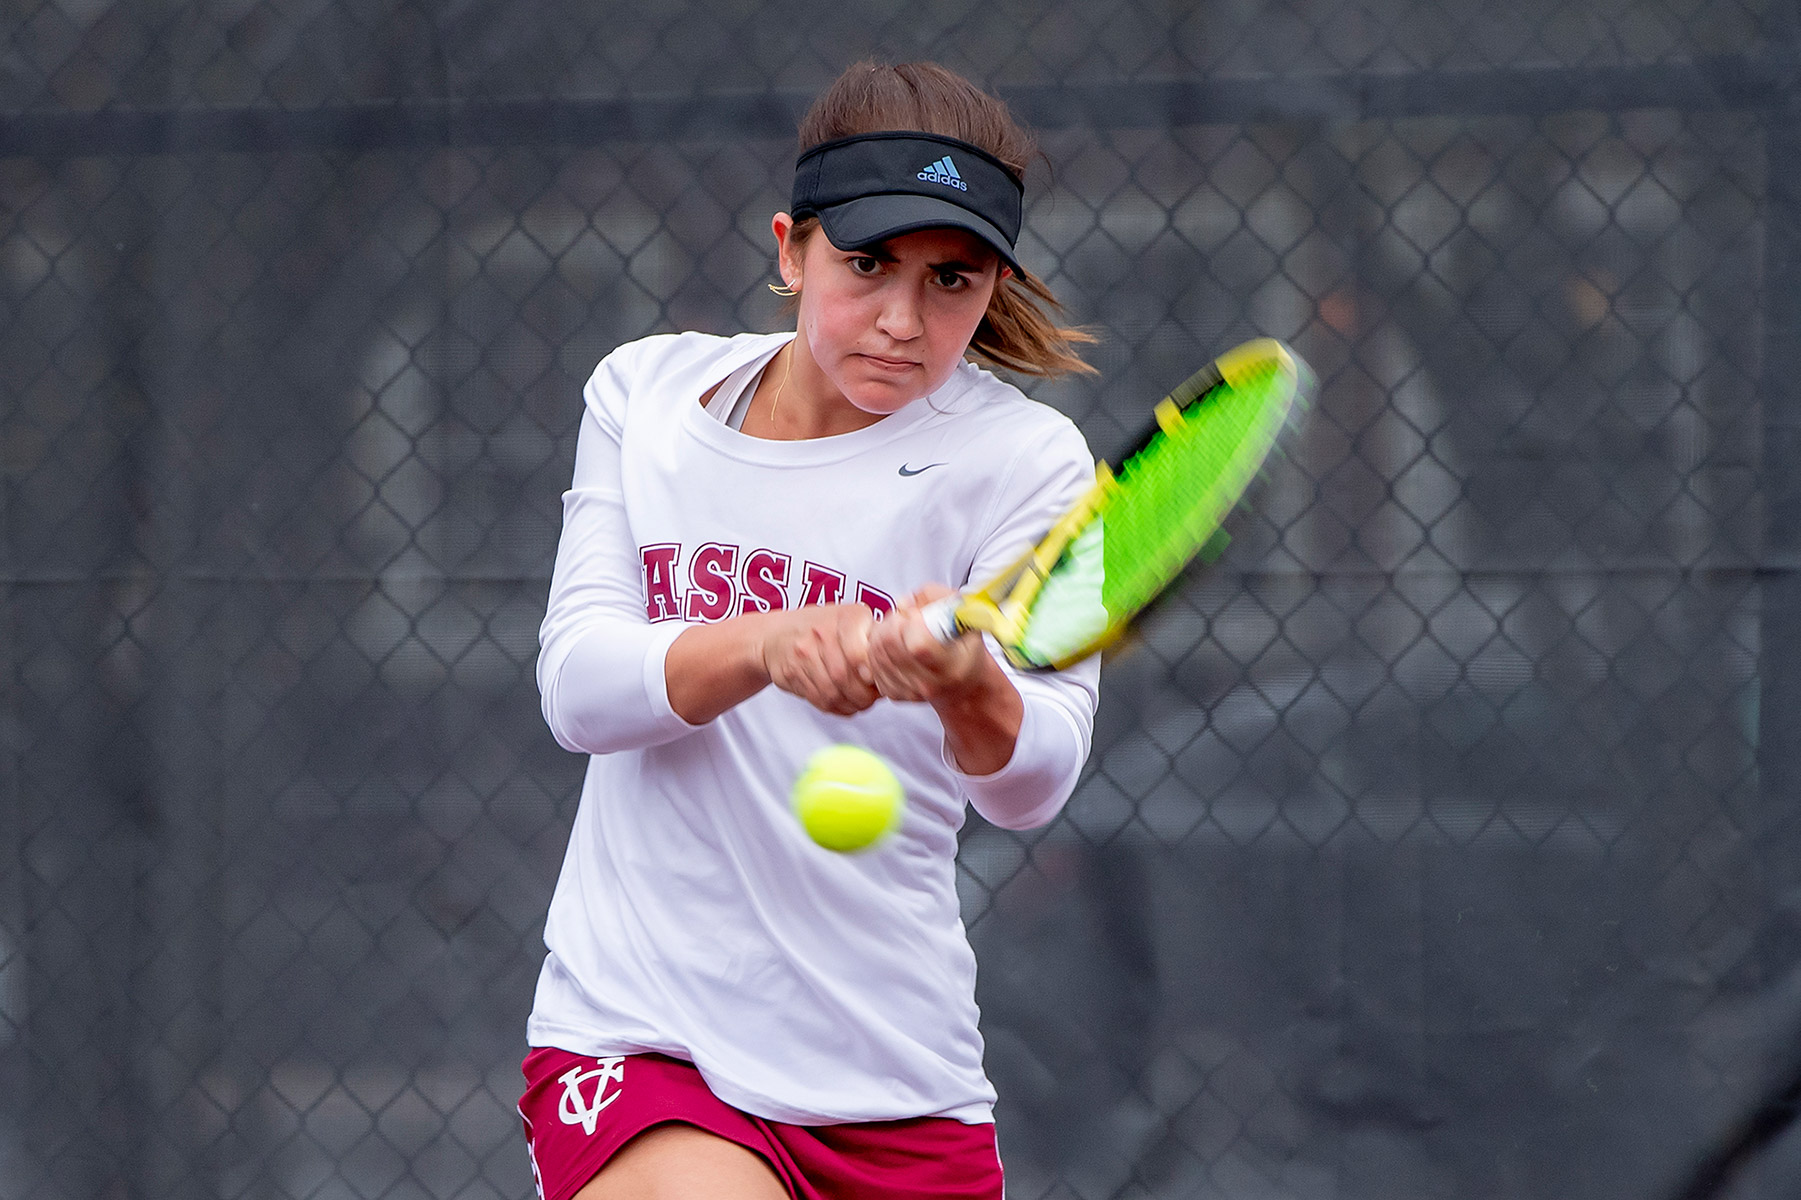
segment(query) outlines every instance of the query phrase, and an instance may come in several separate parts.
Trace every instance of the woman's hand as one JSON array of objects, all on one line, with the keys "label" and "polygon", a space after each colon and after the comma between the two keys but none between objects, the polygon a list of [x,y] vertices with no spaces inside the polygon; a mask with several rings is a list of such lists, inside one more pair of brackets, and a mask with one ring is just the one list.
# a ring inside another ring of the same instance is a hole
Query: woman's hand
[{"label": "woman's hand", "polygon": [[770,683],[828,713],[847,717],[869,708],[880,696],[870,664],[871,629],[875,624],[871,609],[862,603],[805,607],[767,615],[760,651],[762,664]]},{"label": "woman's hand", "polygon": [[929,584],[875,624],[869,640],[868,658],[874,687],[886,698],[899,701],[931,702],[967,690],[981,682],[992,660],[979,635],[968,633],[947,645],[939,641],[920,616],[920,609],[934,600],[952,594],[951,588]]},{"label": "woman's hand", "polygon": [[1023,699],[977,633],[966,633],[947,646],[939,641],[920,616],[921,607],[952,592],[949,588],[934,585],[921,589],[872,628],[867,655],[875,688],[887,699],[930,703],[944,727],[946,746],[954,763],[968,775],[989,775],[1001,769],[1011,760],[1023,718]]}]

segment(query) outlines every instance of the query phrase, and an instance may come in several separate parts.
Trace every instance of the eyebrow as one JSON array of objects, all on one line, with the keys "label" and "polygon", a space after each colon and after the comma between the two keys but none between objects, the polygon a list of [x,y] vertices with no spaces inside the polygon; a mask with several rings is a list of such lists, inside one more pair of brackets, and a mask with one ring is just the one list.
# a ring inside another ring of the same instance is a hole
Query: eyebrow
[{"label": "eyebrow", "polygon": [[[956,258],[939,263],[926,263],[929,270],[980,274],[983,268]],[[850,251],[850,254],[871,257],[887,263],[898,263],[898,258],[888,249],[887,242]]]}]

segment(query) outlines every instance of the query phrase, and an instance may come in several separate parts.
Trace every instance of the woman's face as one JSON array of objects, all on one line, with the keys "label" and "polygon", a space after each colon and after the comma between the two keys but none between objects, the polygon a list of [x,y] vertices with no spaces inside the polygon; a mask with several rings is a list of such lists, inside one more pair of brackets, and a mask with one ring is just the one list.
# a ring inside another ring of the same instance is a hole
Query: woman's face
[{"label": "woman's face", "polygon": [[787,235],[782,216],[776,222],[784,277],[800,288],[797,328],[821,376],[854,407],[869,414],[887,415],[942,386],[960,363],[989,305],[1002,268],[997,253],[982,240],[958,228],[930,229],[899,235],[876,246],[851,251],[839,250],[818,228],[798,249]]}]

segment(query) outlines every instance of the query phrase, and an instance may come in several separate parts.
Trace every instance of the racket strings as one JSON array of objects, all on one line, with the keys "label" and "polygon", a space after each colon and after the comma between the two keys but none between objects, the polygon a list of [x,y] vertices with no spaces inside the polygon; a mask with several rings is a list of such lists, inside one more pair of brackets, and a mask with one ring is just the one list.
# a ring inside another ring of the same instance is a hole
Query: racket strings
[{"label": "racket strings", "polygon": [[1108,612],[1125,618],[1153,599],[1213,535],[1256,474],[1286,417],[1286,405],[1268,403],[1278,371],[1274,365],[1249,377],[1220,385],[1202,402],[1185,409],[1181,427],[1153,440],[1120,467],[1117,485],[1101,515],[1107,527],[1107,555],[1102,600]]},{"label": "racket strings", "polygon": [[1024,611],[1016,645],[1022,665],[1054,666],[1073,661],[1114,639],[1126,623],[1172,583],[1192,559],[1222,545],[1222,523],[1254,479],[1301,400],[1295,361],[1285,353],[1249,361],[1239,357],[1226,372],[1204,370],[1172,394],[1158,415],[1158,428],[1112,473],[1100,470],[1100,498],[1086,524],[1075,531]]}]

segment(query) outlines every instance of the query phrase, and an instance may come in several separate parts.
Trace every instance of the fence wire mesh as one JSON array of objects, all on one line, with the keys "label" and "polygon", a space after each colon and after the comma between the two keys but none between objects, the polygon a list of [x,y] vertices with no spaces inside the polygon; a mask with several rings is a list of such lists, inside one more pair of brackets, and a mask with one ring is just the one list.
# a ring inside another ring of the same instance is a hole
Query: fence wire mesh
[{"label": "fence wire mesh", "polygon": [[542,921],[583,770],[541,728],[531,669],[586,374],[617,343],[662,329],[777,329],[767,218],[785,203],[795,115],[850,60],[934,57],[1002,91],[1043,136],[1020,253],[1102,338],[1099,379],[1034,387],[1109,454],[1153,398],[1222,347],[1258,334],[1289,339],[1321,375],[1317,404],[1220,563],[1194,575],[1107,670],[1093,758],[1064,817],[1024,836],[970,822],[960,868],[1011,1197],[1437,1198],[1791,1196],[1801,1192],[1801,1136],[1788,1129],[1801,1027],[1798,495],[1801,458],[1801,46],[1794,3],[1052,3],[658,4],[9,0],[0,57],[0,656],[6,665],[0,825],[0,1197],[525,1197],[533,1189],[513,1107]]}]

